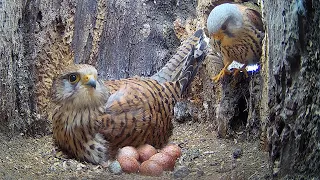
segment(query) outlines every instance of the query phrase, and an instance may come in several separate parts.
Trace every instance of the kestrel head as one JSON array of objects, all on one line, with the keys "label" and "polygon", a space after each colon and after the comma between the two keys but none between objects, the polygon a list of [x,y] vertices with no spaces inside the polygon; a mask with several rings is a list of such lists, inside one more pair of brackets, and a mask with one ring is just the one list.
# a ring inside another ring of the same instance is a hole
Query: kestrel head
[{"label": "kestrel head", "polygon": [[103,84],[97,80],[97,70],[93,66],[85,64],[76,64],[65,68],[59,76],[55,78],[52,85],[51,94],[53,102],[58,103],[66,103],[71,102],[75,106],[79,106],[97,105],[103,103],[108,95],[107,91]]},{"label": "kestrel head", "polygon": [[236,4],[232,4],[226,3],[216,6],[211,12],[207,20],[207,27],[210,37],[212,37],[216,40],[220,41],[225,37],[223,36],[228,35],[230,37],[234,36],[234,34],[236,34],[238,30],[242,28],[243,22],[243,18],[239,8],[238,8]]}]

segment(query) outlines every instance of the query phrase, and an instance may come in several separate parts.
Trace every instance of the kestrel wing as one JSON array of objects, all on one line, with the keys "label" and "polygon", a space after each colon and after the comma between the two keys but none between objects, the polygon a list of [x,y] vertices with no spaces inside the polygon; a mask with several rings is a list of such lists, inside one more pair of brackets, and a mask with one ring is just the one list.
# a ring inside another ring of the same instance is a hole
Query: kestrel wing
[{"label": "kestrel wing", "polygon": [[[116,92],[122,87],[123,87],[124,84],[128,82],[127,81],[121,80],[109,80],[102,83],[107,87],[109,92],[112,94]],[[131,78],[129,79],[140,79],[141,77],[136,76]]]},{"label": "kestrel wing", "polygon": [[[168,101],[162,91],[162,86],[154,80],[147,80],[130,78],[117,81],[120,85],[117,91],[109,97],[105,107],[105,113],[102,117],[102,125],[100,132],[103,134],[110,145],[115,150],[121,147],[129,145],[132,146],[137,146],[141,144],[149,143],[156,146],[162,143],[154,137],[156,136],[161,136],[161,133],[166,133],[167,128],[170,116],[170,112],[169,104],[173,104],[170,100],[168,104],[162,103]],[[166,113],[162,112],[166,110]]]},{"label": "kestrel wing", "polygon": [[167,81],[175,81],[179,77],[184,65],[184,63],[189,57],[190,56],[195,56],[193,55],[195,54],[191,53],[192,49],[193,48],[199,44],[202,40],[204,36],[203,31],[202,29],[199,29],[191,36],[180,45],[177,50],[176,54],[172,56],[170,60],[166,63],[166,65],[155,74],[154,74],[151,78],[156,80],[161,83],[163,83]]},{"label": "kestrel wing", "polygon": [[259,31],[264,32],[264,30],[261,14],[255,10],[248,8],[245,10],[245,14],[248,19],[252,24],[253,25],[259,30]]}]

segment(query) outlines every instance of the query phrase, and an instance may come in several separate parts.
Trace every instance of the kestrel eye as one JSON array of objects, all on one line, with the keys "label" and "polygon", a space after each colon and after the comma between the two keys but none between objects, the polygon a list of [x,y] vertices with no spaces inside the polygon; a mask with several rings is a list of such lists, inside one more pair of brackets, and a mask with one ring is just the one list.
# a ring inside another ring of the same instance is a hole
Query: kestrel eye
[{"label": "kestrel eye", "polygon": [[70,74],[69,77],[69,82],[72,83],[77,83],[75,82],[79,81],[79,79],[77,75],[75,74]]}]

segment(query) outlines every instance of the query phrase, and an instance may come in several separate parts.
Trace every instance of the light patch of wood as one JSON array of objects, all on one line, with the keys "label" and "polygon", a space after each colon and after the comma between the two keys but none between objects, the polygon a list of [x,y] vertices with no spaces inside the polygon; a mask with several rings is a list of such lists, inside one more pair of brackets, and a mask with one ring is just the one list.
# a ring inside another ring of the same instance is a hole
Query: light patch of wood
[{"label": "light patch of wood", "polygon": [[75,8],[70,7],[69,11],[66,11],[63,17],[64,19],[55,19],[52,23],[48,25],[48,29],[43,31],[43,35],[44,36],[40,37],[46,41],[43,43],[39,43],[38,52],[36,56],[36,64],[35,62],[36,70],[36,93],[35,91],[37,105],[39,114],[44,118],[48,117],[51,111],[52,106],[51,102],[50,91],[53,80],[60,71],[67,66],[73,63],[74,57],[74,53],[72,52],[71,45],[74,29],[74,14]]},{"label": "light patch of wood", "polygon": [[98,0],[98,5],[96,19],[95,26],[93,30],[93,36],[92,49],[89,60],[89,64],[93,65],[95,66],[97,62],[96,61],[98,53],[99,45],[101,38],[102,33],[104,28],[105,19],[106,11],[107,13],[106,6],[106,2],[103,0]]}]

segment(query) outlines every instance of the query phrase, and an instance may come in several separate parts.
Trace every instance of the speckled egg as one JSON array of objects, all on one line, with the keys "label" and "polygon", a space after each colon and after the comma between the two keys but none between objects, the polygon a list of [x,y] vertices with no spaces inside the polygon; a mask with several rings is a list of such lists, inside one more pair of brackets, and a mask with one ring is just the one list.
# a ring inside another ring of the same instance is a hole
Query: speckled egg
[{"label": "speckled egg", "polygon": [[168,145],[164,147],[164,148],[160,150],[160,152],[165,153],[173,157],[175,160],[181,156],[181,149],[178,145],[174,144],[168,144]]},{"label": "speckled egg", "polygon": [[140,164],[139,163],[134,157],[130,157],[122,156],[118,158],[118,163],[119,161],[122,171],[123,171],[127,173],[134,173],[138,172]]},{"label": "speckled egg", "polygon": [[132,157],[136,159],[137,160],[139,159],[139,155],[137,150],[135,150],[137,149],[131,146],[126,146],[122,148],[121,148],[118,153],[117,158],[117,159],[123,157]]},{"label": "speckled egg", "polygon": [[148,160],[152,160],[158,162],[163,168],[163,170],[168,171],[166,170],[172,171],[174,168],[175,163],[175,159],[171,156],[165,153],[161,153],[161,152],[156,154],[149,158],[151,159]]},{"label": "speckled egg", "polygon": [[164,171],[162,166],[156,161],[150,160],[146,160],[148,161],[144,161],[141,165],[139,169],[140,174],[147,176],[161,176],[163,172]]},{"label": "speckled egg", "polygon": [[142,162],[146,161],[147,160],[152,156],[157,153],[157,150],[152,146],[148,144],[144,144],[146,145],[139,146],[137,149],[139,156],[139,161]]}]

